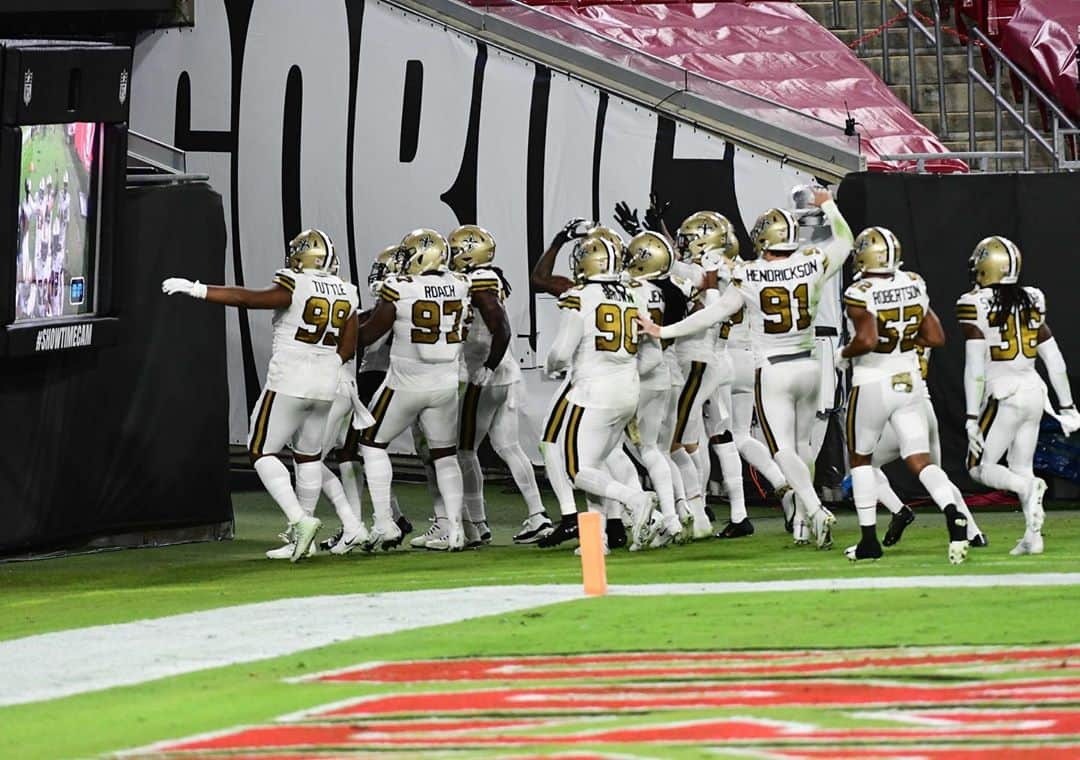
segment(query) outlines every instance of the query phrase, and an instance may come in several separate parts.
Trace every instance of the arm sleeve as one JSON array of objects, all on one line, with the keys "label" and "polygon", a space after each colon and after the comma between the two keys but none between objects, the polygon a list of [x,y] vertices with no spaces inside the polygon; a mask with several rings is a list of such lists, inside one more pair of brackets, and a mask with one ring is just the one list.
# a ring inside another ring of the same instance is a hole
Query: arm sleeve
[{"label": "arm sleeve", "polygon": [[965,344],[964,388],[966,413],[968,417],[977,417],[981,408],[985,382],[985,363],[986,341],[981,339],[968,339]]},{"label": "arm sleeve", "polygon": [[695,287],[701,287],[702,283],[701,270],[694,266],[681,261],[672,261],[671,274],[675,276],[689,281]]},{"label": "arm sleeve", "polygon": [[545,370],[550,374],[560,371],[568,366],[583,335],[583,325],[580,312],[572,309],[564,309],[561,318],[559,331],[545,361]]},{"label": "arm sleeve", "polygon": [[1045,364],[1049,381],[1057,397],[1059,407],[1066,408],[1073,406],[1073,402],[1066,364],[1055,338],[1052,337],[1038,345],[1037,352]]},{"label": "arm sleeve", "polygon": [[720,298],[707,307],[696,312],[679,322],[662,327],[660,337],[664,339],[683,337],[701,332],[728,319],[736,313],[743,307],[743,299],[737,287],[729,287]]},{"label": "arm sleeve", "polygon": [[840,272],[852,249],[854,238],[849,226],[832,199],[824,203],[821,207],[832,228],[833,238],[825,248],[826,264],[826,277],[831,278]]}]

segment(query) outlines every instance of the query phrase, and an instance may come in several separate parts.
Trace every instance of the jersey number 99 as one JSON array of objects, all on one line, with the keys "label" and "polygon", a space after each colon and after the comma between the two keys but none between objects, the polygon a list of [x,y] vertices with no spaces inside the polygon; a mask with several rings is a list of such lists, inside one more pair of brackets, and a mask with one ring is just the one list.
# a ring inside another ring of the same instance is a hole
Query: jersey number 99
[{"label": "jersey number 99", "polygon": [[622,347],[630,354],[636,354],[638,341],[636,317],[638,316],[638,309],[634,307],[623,309],[613,303],[601,303],[596,310],[596,328],[602,334],[593,339],[596,351],[615,352]]},{"label": "jersey number 99", "polygon": [[338,334],[352,311],[350,303],[345,300],[335,300],[332,305],[327,299],[319,296],[311,296],[305,304],[302,317],[305,324],[311,326],[310,330],[300,326],[294,336],[296,340],[306,344],[316,345],[321,341],[324,346],[336,346],[338,342]]},{"label": "jersey number 99", "polygon": [[442,333],[441,328],[443,315],[454,318],[451,330],[446,333],[445,342],[449,344],[462,343],[461,323],[465,304],[460,300],[450,300],[442,302],[441,307],[439,302],[428,300],[419,300],[413,303],[412,312],[412,320],[411,341],[415,344],[434,344],[438,342]]}]

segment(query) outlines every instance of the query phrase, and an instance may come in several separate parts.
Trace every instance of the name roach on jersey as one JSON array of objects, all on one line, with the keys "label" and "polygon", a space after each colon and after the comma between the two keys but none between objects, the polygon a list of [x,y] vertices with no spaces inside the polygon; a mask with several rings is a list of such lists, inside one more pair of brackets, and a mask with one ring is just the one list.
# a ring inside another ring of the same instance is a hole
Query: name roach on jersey
[{"label": "name roach on jersey", "polygon": [[425,285],[424,290],[425,298],[452,297],[456,295],[455,285],[449,284],[447,285]]}]

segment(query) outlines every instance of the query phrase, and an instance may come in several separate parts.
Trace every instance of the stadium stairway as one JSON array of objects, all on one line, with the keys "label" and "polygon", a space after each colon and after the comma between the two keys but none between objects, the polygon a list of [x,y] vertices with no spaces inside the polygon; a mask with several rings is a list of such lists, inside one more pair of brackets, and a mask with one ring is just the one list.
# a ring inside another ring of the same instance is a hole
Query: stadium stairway
[{"label": "stadium stairway", "polygon": [[[945,146],[954,151],[970,151],[969,136],[968,85],[966,48],[952,16],[942,19],[944,33],[942,51],[945,105],[945,120],[943,124],[939,111],[939,81],[935,47],[919,32],[908,27],[904,13],[891,2],[885,4],[887,16],[883,21],[880,2],[876,0],[839,0],[839,18],[834,19],[833,0],[799,0],[798,5],[855,51],[866,65],[887,83],[892,92],[911,107],[911,82],[908,52],[908,34],[915,34],[916,102],[912,111],[918,120],[937,135]],[[993,97],[977,85],[974,91],[975,151],[996,151]],[[1003,114],[1001,151],[1022,151],[1021,131]],[[1048,169],[1051,164],[1048,154],[1032,149],[1031,169]],[[930,18],[932,7],[929,0],[918,0],[914,8],[924,21]],[[883,69],[884,26],[888,24],[889,72]],[[859,38],[856,15],[856,3],[861,4],[863,23],[862,45],[858,46]],[[1018,169],[1018,164],[1001,162],[1001,169]],[[943,3],[943,13],[952,11],[950,4]],[[981,67],[981,57],[976,57],[976,65]],[[1043,131],[1044,136],[1050,139],[1050,133]]]}]

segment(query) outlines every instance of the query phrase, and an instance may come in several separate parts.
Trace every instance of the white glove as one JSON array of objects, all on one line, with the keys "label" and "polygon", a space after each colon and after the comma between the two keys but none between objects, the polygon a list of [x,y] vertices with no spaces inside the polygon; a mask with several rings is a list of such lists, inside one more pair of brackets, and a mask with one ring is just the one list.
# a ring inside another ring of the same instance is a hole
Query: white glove
[{"label": "white glove", "polygon": [[472,373],[469,380],[470,384],[478,386],[487,386],[491,381],[495,371],[485,366],[482,366]]},{"label": "white glove", "polygon": [[165,279],[162,283],[162,292],[167,295],[181,294],[200,299],[205,299],[207,294],[207,286],[198,281],[191,281],[185,278],[174,277]]},{"label": "white glove", "polygon": [[965,428],[968,438],[969,446],[969,450],[976,456],[980,455],[985,445],[985,441],[977,420],[968,418],[966,422]]},{"label": "white glove", "polygon": [[850,358],[843,356],[842,351],[842,347],[834,353],[834,365],[837,370],[844,373],[850,365]]},{"label": "white glove", "polygon": [[359,398],[353,367],[346,363],[339,369],[338,382],[338,394],[346,397],[350,400],[353,412],[350,426],[357,430],[364,430],[375,423],[375,419]]},{"label": "white glove", "polygon": [[1074,408],[1069,409],[1061,409],[1056,416],[1066,437],[1071,435],[1078,430],[1080,430],[1080,413]]},{"label": "white glove", "polygon": [[702,253],[700,262],[703,269],[707,272],[717,271],[724,267],[724,257],[720,249],[711,249]]}]

